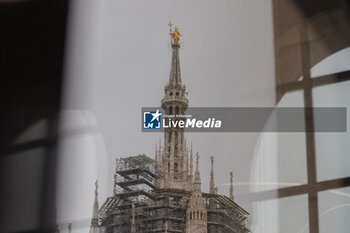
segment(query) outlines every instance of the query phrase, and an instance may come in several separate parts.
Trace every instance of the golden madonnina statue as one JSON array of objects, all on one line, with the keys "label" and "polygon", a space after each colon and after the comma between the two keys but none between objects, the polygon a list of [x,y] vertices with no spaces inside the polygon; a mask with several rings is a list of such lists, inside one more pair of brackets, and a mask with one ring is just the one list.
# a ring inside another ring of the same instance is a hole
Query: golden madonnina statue
[{"label": "golden madonnina statue", "polygon": [[178,29],[179,28],[175,27],[174,31],[169,34],[172,36],[173,40],[173,45],[179,45],[180,36],[182,36],[178,30]]}]

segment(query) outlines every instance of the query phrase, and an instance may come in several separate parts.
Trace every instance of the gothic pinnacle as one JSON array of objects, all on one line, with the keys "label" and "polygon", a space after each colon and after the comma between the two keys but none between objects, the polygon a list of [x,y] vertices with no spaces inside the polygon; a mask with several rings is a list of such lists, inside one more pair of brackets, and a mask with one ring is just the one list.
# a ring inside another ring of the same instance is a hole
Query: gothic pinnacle
[{"label": "gothic pinnacle", "polygon": [[190,175],[192,178],[193,174],[193,145],[191,141],[190,157]]},{"label": "gothic pinnacle", "polygon": [[199,160],[200,156],[198,152],[196,154],[196,168],[195,172],[194,185],[197,186],[197,185],[200,187],[196,187],[200,190],[201,180],[200,175],[199,164]]},{"label": "gothic pinnacle", "polygon": [[98,218],[98,211],[99,207],[98,200],[98,180],[96,180],[95,185],[95,195],[93,207],[93,215],[91,221],[90,229],[90,233],[99,233]]},{"label": "gothic pinnacle", "polygon": [[210,194],[215,194],[215,188],[214,173],[214,157],[212,156],[210,157],[211,161],[211,166],[210,181]]},{"label": "gothic pinnacle", "polygon": [[95,185],[95,197],[93,209],[93,218],[97,218],[98,211],[99,207],[98,200],[98,180],[96,180]]},{"label": "gothic pinnacle", "polygon": [[230,199],[233,200],[234,200],[233,191],[233,172],[230,172]]}]

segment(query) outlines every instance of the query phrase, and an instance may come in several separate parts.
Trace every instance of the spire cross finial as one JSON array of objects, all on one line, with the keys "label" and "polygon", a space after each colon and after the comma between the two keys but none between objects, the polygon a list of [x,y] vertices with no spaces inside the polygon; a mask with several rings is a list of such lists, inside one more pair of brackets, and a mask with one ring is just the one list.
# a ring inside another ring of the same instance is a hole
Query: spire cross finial
[{"label": "spire cross finial", "polygon": [[170,31],[172,31],[172,27],[173,25],[169,19],[169,23],[168,24],[170,28]]}]

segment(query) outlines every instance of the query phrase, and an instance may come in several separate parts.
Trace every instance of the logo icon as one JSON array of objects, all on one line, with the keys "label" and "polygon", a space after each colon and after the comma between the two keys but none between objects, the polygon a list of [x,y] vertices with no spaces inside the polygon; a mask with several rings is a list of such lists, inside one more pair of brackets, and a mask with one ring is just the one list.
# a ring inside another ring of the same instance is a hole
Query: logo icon
[{"label": "logo icon", "polygon": [[160,129],[161,127],[161,114],[159,111],[159,109],[156,110],[158,111],[144,111],[143,114],[143,128],[146,129]]}]

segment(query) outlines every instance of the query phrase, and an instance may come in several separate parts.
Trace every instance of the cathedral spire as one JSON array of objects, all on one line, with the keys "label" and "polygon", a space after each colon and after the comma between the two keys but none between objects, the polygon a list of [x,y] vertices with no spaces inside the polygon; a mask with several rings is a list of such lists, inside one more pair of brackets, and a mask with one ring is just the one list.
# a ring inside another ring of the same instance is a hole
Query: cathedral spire
[{"label": "cathedral spire", "polygon": [[173,44],[172,49],[172,58],[170,75],[169,80],[169,84],[173,86],[178,86],[182,85],[181,78],[180,66],[179,51],[179,47],[178,45],[174,46]]},{"label": "cathedral spire", "polygon": [[93,207],[93,214],[90,227],[90,233],[99,233],[98,220],[98,211],[99,207],[98,200],[98,180],[96,180],[95,185],[95,197]]},{"label": "cathedral spire", "polygon": [[182,36],[179,31],[177,27],[176,26],[173,32],[171,27],[172,25],[171,23],[169,24],[170,28],[170,33],[172,40],[172,56],[171,69],[170,73],[169,84],[173,86],[182,86],[181,79],[180,64],[179,55],[179,51],[180,45],[179,41],[181,36]]},{"label": "cathedral spire", "polygon": [[210,194],[215,194],[215,189],[214,174],[214,157],[212,156],[210,157],[211,161],[211,166],[210,181]]},{"label": "cathedral spire", "polygon": [[[184,164],[186,160],[184,146],[185,141],[184,138],[184,128],[170,127],[164,130],[164,152],[163,173],[164,185],[171,189],[190,190],[187,173]],[[169,81],[164,88],[165,95],[161,101],[161,106],[165,111],[165,116],[172,116],[173,120],[180,120],[188,107],[188,100],[186,97],[186,89],[185,85],[182,85],[180,69],[179,52],[180,44],[179,42],[181,34],[176,26],[173,31],[171,27],[172,25],[170,22],[170,33],[172,41],[172,57]],[[164,120],[166,120],[171,117],[164,117]]]},{"label": "cathedral spire", "polygon": [[194,188],[195,192],[201,192],[201,180],[200,176],[199,163],[199,156],[200,158],[198,151],[196,154],[196,168],[194,180]]},{"label": "cathedral spire", "polygon": [[192,191],[192,195],[191,195],[188,207],[186,211],[186,233],[199,233],[197,232],[207,233],[207,212],[206,208],[204,204],[203,198],[201,190],[201,181],[199,167],[199,154],[197,151],[196,156],[196,165],[195,176]]}]

